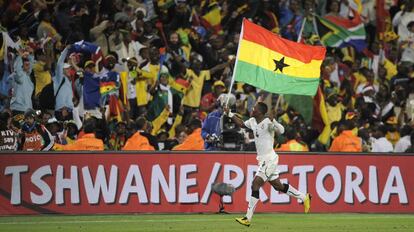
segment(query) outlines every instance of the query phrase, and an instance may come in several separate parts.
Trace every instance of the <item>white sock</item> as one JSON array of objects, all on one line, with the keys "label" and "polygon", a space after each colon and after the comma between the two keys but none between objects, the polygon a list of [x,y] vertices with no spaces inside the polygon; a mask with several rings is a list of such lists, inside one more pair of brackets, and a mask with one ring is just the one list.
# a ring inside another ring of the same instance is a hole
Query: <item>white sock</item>
[{"label": "white sock", "polygon": [[290,185],[289,186],[289,187],[286,193],[287,195],[292,196],[303,201],[305,200],[306,195],[303,193],[299,191]]},{"label": "white sock", "polygon": [[252,217],[258,201],[259,201],[259,199],[252,196],[251,195],[249,202],[247,211],[246,216],[249,221],[251,221]]}]

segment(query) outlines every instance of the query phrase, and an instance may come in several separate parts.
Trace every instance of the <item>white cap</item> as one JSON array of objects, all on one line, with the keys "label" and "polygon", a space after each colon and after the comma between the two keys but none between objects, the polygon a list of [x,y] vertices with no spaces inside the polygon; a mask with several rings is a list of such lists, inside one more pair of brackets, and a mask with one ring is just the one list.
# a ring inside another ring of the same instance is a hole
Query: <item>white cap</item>
[{"label": "white cap", "polygon": [[63,67],[64,69],[72,67],[71,66],[71,65],[67,63],[64,63]]},{"label": "white cap", "polygon": [[372,97],[364,96],[363,98],[365,103],[374,103],[373,98]]},{"label": "white cap", "polygon": [[369,86],[364,87],[362,91],[362,93],[365,93],[369,91],[375,91],[374,87],[371,85],[367,85]]},{"label": "white cap", "polygon": [[145,8],[143,7],[139,7],[135,9],[135,13],[138,13],[136,12],[141,11],[145,17],[147,13]]},{"label": "white cap", "polygon": [[47,124],[58,123],[60,122],[54,117],[53,117],[49,119],[48,118]]}]

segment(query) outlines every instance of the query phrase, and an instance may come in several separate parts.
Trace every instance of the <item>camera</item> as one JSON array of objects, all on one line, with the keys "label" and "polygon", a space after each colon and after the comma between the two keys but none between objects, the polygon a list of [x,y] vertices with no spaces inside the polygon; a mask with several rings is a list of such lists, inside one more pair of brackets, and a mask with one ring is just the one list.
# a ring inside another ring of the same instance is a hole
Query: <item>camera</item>
[{"label": "camera", "polygon": [[220,143],[221,147],[221,150],[228,151],[239,151],[243,150],[244,144],[244,136],[240,127],[238,127],[236,123],[229,117],[225,115],[223,115],[221,119],[221,132],[222,130]]}]

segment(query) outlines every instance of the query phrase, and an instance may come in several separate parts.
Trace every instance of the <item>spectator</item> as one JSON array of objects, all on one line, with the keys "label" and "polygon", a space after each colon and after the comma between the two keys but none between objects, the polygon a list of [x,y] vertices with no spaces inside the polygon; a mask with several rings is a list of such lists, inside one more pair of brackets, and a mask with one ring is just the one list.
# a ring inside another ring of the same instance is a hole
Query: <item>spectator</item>
[{"label": "spectator", "polygon": [[331,152],[361,152],[362,150],[362,143],[361,138],[358,137],[353,134],[351,126],[349,122],[350,121],[341,121],[339,124],[337,133],[340,134],[333,141],[331,146],[329,150]]},{"label": "spectator", "polygon": [[138,110],[137,99],[136,84],[138,75],[136,69],[137,71],[138,62],[136,58],[132,57],[133,58],[129,58],[126,60],[127,64],[128,77],[127,82],[127,88],[128,86],[127,92],[127,96],[129,109],[129,117],[133,119],[137,119],[139,112]]},{"label": "spectator", "polygon": [[398,122],[396,117],[394,116],[392,116],[388,118],[385,124],[387,131],[385,135],[386,139],[391,142],[391,143],[394,147],[399,140],[401,136],[400,137],[400,132],[398,129]]},{"label": "spectator", "polygon": [[162,114],[162,111],[168,106],[168,116],[167,114],[168,119],[167,121],[169,125],[172,125],[173,119],[168,117],[173,111],[173,95],[169,83],[168,76],[169,78],[169,73],[161,70],[159,75],[159,80],[157,80],[155,85],[149,90],[152,96],[152,100],[148,107],[147,118],[152,121]]},{"label": "spectator", "polygon": [[394,152],[399,152],[397,153],[404,152],[409,148],[411,147],[411,139],[410,135],[412,131],[412,128],[408,125],[406,125],[402,127],[400,131],[401,137],[397,143],[396,144],[394,150]]},{"label": "spectator", "polygon": [[139,53],[137,44],[135,44],[139,42],[135,42],[131,40],[131,34],[127,31],[123,31],[122,42],[115,46],[115,50],[118,56],[118,61],[124,62],[123,70],[127,70],[128,66],[126,62],[123,61],[128,60],[126,59],[132,58],[136,59],[137,54]]},{"label": "spectator", "polygon": [[180,124],[179,123],[176,127],[172,128],[174,130],[173,134],[171,130],[170,130],[168,142],[166,143],[165,150],[171,150],[176,146],[182,143],[186,139],[188,135],[186,131],[187,131],[187,129],[184,125]]},{"label": "spectator", "polygon": [[302,23],[303,17],[301,13],[300,6],[299,2],[296,0],[292,0],[294,1],[281,1],[280,4],[280,19],[281,31],[281,35],[285,38],[296,41],[298,36],[297,33],[300,29]]},{"label": "spectator", "polygon": [[372,147],[371,152],[393,152],[393,147],[390,141],[388,141],[385,137],[385,135],[387,131],[386,127],[384,125],[380,125],[373,128],[373,134],[372,143],[371,141]]},{"label": "spectator", "polygon": [[37,62],[34,64],[33,69],[34,74],[35,78],[35,91],[34,95],[37,97],[41,93],[45,86],[51,83],[52,79],[50,71],[51,69],[51,62],[45,54],[41,49],[39,49],[35,51],[35,57]]},{"label": "spectator", "polygon": [[18,141],[17,134],[11,128],[11,115],[7,112],[1,112],[0,115],[0,151],[17,151],[18,147]]},{"label": "spectator", "polygon": [[398,33],[399,37],[399,41],[405,41],[409,37],[410,33],[407,28],[408,23],[412,21],[414,21],[414,14],[413,10],[414,6],[414,2],[412,1],[408,1],[404,8],[398,12],[397,12],[392,21],[392,25],[397,28]]},{"label": "spectator", "polygon": [[158,73],[161,72],[168,73],[168,68],[163,64],[160,68],[159,60],[160,54],[158,49],[155,46],[150,49],[150,62],[143,67],[142,69],[138,70],[138,75],[136,83],[137,100],[138,110],[138,115],[142,115],[146,113],[146,107],[148,103],[148,89],[155,85]]},{"label": "spectator", "polygon": [[345,107],[338,101],[338,95],[336,91],[332,89],[329,91],[331,91],[327,96],[326,100],[327,102],[326,107],[328,116],[329,124],[331,124],[336,121],[340,121],[342,118]]},{"label": "spectator", "polygon": [[148,130],[149,124],[147,120],[143,117],[139,117],[136,121],[136,125],[137,131],[131,138],[129,138],[122,150],[126,151],[131,150],[155,150],[153,146],[149,142],[148,138],[141,134]]},{"label": "spectator", "polygon": [[62,143],[63,145],[72,144],[77,140],[79,131],[76,122],[73,120],[68,121],[64,122],[63,126],[64,130],[63,129]]},{"label": "spectator", "polygon": [[[186,69],[185,74],[186,79],[190,81],[190,86],[188,90],[183,99],[183,104],[185,108],[185,113],[184,111],[185,116],[190,115],[198,110],[200,105],[201,100],[201,96],[204,83],[206,80],[210,80],[212,74],[213,74],[219,70],[224,69],[227,63],[220,64],[208,70],[202,70],[202,65],[203,59],[201,55],[194,53],[190,57],[190,63],[192,64],[190,68]],[[183,121],[186,123],[189,121],[189,117],[185,117]]]},{"label": "spectator", "polygon": [[83,130],[84,134],[73,143],[72,144],[64,145],[57,145],[56,147],[63,150],[68,151],[100,151],[104,150],[104,145],[102,140],[97,138],[95,134],[97,126],[96,121],[96,120],[91,118],[84,121],[83,126]]},{"label": "spectator", "polygon": [[54,41],[54,44],[58,47],[60,47],[62,37],[61,36],[53,26],[52,23],[52,18],[50,14],[47,9],[43,9],[45,10],[40,11],[38,18],[40,22],[40,23],[37,30],[37,38],[40,40],[44,40],[50,38]]},{"label": "spectator", "polygon": [[15,72],[13,75],[13,93],[10,104],[10,108],[13,112],[13,115],[22,114],[33,107],[32,102],[31,95],[34,89],[34,86],[31,80],[30,76],[32,72],[32,68],[34,63],[34,59],[32,55],[28,52],[21,51],[14,64],[14,68]]},{"label": "spectator", "polygon": [[411,146],[406,150],[404,151],[407,153],[414,153],[414,131],[412,131],[410,135],[411,140],[410,138]]},{"label": "spectator", "polygon": [[63,135],[62,131],[63,129],[62,125],[57,119],[53,117],[48,120],[47,124],[45,124],[46,129],[47,129],[53,138],[55,144],[63,144]]},{"label": "spectator", "polygon": [[213,88],[213,91],[204,95],[201,100],[201,110],[207,113],[209,113],[214,110],[216,101],[221,94],[224,93],[225,89],[225,85],[222,81],[218,80],[219,81],[215,81],[212,88]]},{"label": "spectator", "polygon": [[61,54],[57,62],[56,67],[55,74],[53,78],[54,92],[56,99],[55,112],[55,116],[59,121],[72,120],[73,118],[73,110],[74,106],[73,101],[73,96],[74,98],[72,87],[72,83],[68,76],[70,76],[69,71],[71,67],[68,63],[64,63],[66,57],[70,47],[66,47]]},{"label": "spectator", "polygon": [[38,116],[36,112],[30,109],[24,114],[24,123],[22,126],[22,138],[21,145],[23,151],[46,151],[51,150],[54,144],[54,140],[53,137],[43,124],[39,124],[36,120],[37,116]]},{"label": "spectator", "polygon": [[189,127],[189,134],[187,138],[180,144],[174,147],[173,150],[204,150],[204,141],[201,135],[201,130],[202,124],[201,126],[201,121],[197,119],[194,119],[190,122]]},{"label": "spectator", "polygon": [[108,19],[107,19],[105,20],[104,20],[94,27],[90,29],[90,36],[94,44],[98,45],[101,49],[103,56],[106,56],[114,49],[115,45],[113,41],[115,40],[114,26],[113,22]]},{"label": "spectator", "polygon": [[280,146],[281,147],[275,150],[278,151],[309,151],[309,149],[306,144],[303,143],[297,140],[298,136],[298,134],[295,128],[291,127],[288,127],[286,130],[285,134],[288,141]]},{"label": "spectator", "polygon": [[401,62],[397,67],[398,74],[391,78],[390,83],[390,90],[393,91],[394,91],[397,85],[400,85],[405,86],[409,83],[410,79],[410,76],[409,76],[412,71],[412,62],[407,61],[403,61],[405,62]]},{"label": "spectator", "polygon": [[115,131],[111,133],[109,141],[109,150],[113,150],[115,151],[122,150],[126,143],[128,138],[127,135],[127,127],[126,123],[122,122],[118,122],[116,126]]},{"label": "spectator", "polygon": [[57,10],[55,16],[55,24],[58,31],[62,36],[63,38],[67,38],[70,34],[71,33],[70,20],[70,8],[68,2],[64,1],[61,1],[57,7]]}]

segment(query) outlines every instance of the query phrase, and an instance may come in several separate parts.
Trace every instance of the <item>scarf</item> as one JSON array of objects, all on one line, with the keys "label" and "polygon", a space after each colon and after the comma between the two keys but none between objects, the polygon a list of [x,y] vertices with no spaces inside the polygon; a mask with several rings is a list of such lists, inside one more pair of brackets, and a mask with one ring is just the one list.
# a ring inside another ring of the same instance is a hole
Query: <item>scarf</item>
[{"label": "scarf", "polygon": [[[167,91],[168,95],[168,104],[170,107],[170,113],[174,112],[173,111],[173,98],[172,93],[170,89],[170,86],[169,85],[165,86],[162,84],[159,85],[161,91]],[[170,116],[167,121],[171,126],[172,123],[172,119]]]}]

